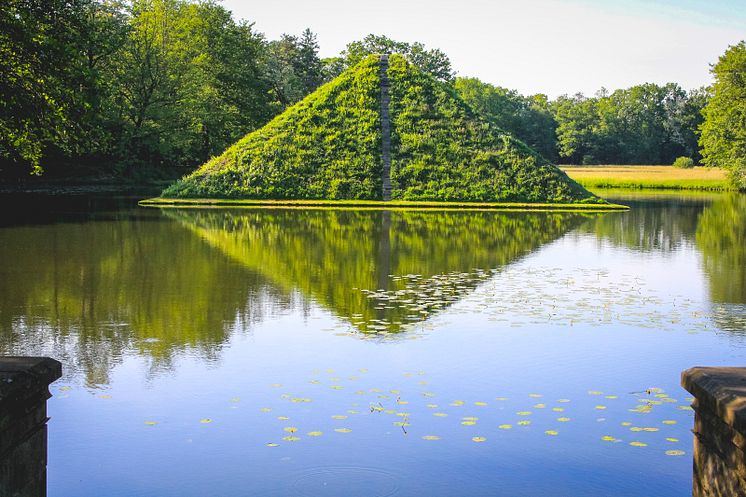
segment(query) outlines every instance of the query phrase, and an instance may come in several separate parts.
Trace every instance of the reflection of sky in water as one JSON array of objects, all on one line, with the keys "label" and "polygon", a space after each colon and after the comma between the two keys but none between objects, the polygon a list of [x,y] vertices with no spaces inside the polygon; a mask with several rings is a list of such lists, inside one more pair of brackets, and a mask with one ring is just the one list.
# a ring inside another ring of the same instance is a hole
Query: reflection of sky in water
[{"label": "reflection of sky in water", "polygon": [[[588,218],[499,258],[495,267],[441,269],[372,277],[373,285],[349,289],[350,301],[287,287],[287,281],[273,282],[270,274],[249,270],[230,241],[211,236],[203,223],[198,238],[165,217],[153,222],[179,243],[175,246],[194,261],[190,279],[242,288],[227,277],[253,282],[242,298],[250,304],[233,303],[229,291],[218,298],[214,291],[196,295],[194,307],[204,298],[227,307],[216,315],[226,328],[216,335],[201,333],[199,328],[179,339],[175,328],[144,317],[138,326],[126,312],[99,336],[83,340],[84,332],[50,327],[41,338],[30,328],[8,346],[30,351],[54,350],[63,341],[72,362],[84,353],[101,358],[104,382],[89,371],[97,362],[79,362],[77,372],[54,386],[50,405],[50,496],[123,495],[619,495],[686,495],[691,489],[691,398],[678,385],[680,371],[694,365],[743,364],[743,302],[711,302],[712,282],[702,263],[703,234],[694,235],[705,203],[692,209],[670,204],[651,207],[626,225],[622,213]],[[423,306],[403,333],[385,334],[386,319],[404,319],[414,306]],[[628,231],[655,225],[656,232],[630,238]],[[215,268],[215,275],[200,274],[203,267]],[[169,292],[181,289],[160,281]],[[368,299],[371,290],[384,299]],[[669,234],[673,243],[659,243]]]}]

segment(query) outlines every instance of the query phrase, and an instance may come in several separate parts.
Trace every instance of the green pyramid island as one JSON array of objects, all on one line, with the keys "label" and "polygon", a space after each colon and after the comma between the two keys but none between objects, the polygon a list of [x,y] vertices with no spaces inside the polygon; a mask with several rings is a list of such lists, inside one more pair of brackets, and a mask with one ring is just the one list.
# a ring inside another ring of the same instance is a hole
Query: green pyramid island
[{"label": "green pyramid island", "polygon": [[224,152],[165,189],[162,194],[163,199],[334,200],[539,203],[568,204],[606,204],[603,200],[592,194],[527,146],[479,116],[448,86],[420,70],[400,55],[368,57],[278,116],[262,128],[247,135]]}]

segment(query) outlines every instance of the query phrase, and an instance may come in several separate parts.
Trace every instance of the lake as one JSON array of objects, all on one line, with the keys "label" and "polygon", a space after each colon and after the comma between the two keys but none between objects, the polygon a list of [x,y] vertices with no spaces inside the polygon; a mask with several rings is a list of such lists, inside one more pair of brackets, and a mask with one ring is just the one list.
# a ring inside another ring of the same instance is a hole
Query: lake
[{"label": "lake", "polygon": [[614,192],[611,199],[631,206],[631,211],[611,213],[261,209],[159,209],[137,207],[134,199],[4,197],[0,231],[0,354],[50,355],[63,363],[64,377],[51,386],[48,481],[50,496],[416,496],[488,495],[523,496],[678,496],[691,494],[692,399],[679,385],[680,371],[696,365],[743,365],[746,359],[746,196],[737,194],[643,195]]}]

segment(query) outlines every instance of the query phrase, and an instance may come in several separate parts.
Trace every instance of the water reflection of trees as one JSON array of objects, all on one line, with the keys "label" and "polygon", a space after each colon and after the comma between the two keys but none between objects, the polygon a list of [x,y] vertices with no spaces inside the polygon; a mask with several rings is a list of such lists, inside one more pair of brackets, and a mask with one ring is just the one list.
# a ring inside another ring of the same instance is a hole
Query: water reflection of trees
[{"label": "water reflection of trees", "polygon": [[269,284],[261,275],[237,266],[175,223],[163,222],[161,217],[122,215],[117,219],[90,222],[18,227],[0,230],[0,302],[0,349],[5,353],[45,353],[64,360],[67,369],[80,368],[92,384],[105,383],[112,366],[129,350],[137,350],[152,360],[154,369],[166,366],[175,354],[188,348],[197,349],[200,356],[214,359],[236,319],[246,324],[260,319],[269,308],[290,306],[290,297]]},{"label": "water reflection of trees", "polygon": [[[397,331],[412,315],[413,308],[426,315],[453,302],[489,275],[474,269],[498,269],[556,239],[582,222],[583,215],[574,213],[439,211],[283,210],[261,210],[167,210],[166,215],[180,221],[231,259],[252,270],[261,272],[287,291],[298,290],[354,324],[361,331],[368,332],[384,323],[387,331]],[[390,305],[393,301],[374,298],[360,290],[379,290],[389,296],[400,295],[408,289],[406,305]],[[413,275],[415,279],[397,279],[391,275]]]},{"label": "water reflection of trees", "polygon": [[729,195],[714,203],[702,213],[696,231],[696,243],[703,256],[703,265],[711,282],[711,297],[715,302],[746,303],[746,195]]},{"label": "water reflection of trees", "polygon": [[595,218],[586,223],[582,231],[594,233],[598,238],[619,247],[629,248],[638,251],[672,253],[684,246],[693,244],[699,217],[711,202],[712,195],[704,198],[692,197],[671,197],[667,199],[633,200],[626,199],[622,201],[631,207],[628,211]]},{"label": "water reflection of trees", "polygon": [[687,245],[696,247],[702,255],[702,267],[708,282],[710,299],[713,304],[712,317],[719,328],[730,331],[745,331],[746,325],[746,194],[731,193],[722,195],[686,196],[643,200],[625,199],[624,202],[632,207],[628,212],[594,218],[585,223],[581,231],[594,233],[599,239],[618,246],[638,251],[672,253]]},{"label": "water reflection of trees", "polygon": [[719,327],[731,331],[746,332],[746,195],[738,194],[731,194],[714,203],[702,213],[696,232],[696,244],[702,254],[703,268],[708,277],[711,299],[716,305],[714,315]]},{"label": "water reflection of trees", "polygon": [[[412,286],[413,304],[432,313],[452,303],[491,274],[473,270],[501,268],[564,234],[586,219],[579,213],[424,212],[261,210],[167,210],[164,215],[156,211],[123,212],[93,221],[7,227],[0,231],[0,352],[51,355],[64,361],[69,378],[82,373],[90,385],[107,384],[111,368],[133,353],[149,361],[152,370],[168,368],[174,359],[187,352],[209,361],[218,359],[221,345],[228,340],[233,329],[244,329],[271,314],[305,306],[309,297],[364,332],[372,321],[402,322],[409,310],[371,298],[361,289],[395,291]],[[398,279],[391,275],[417,275],[417,279]],[[397,331],[393,323],[386,331]]]}]

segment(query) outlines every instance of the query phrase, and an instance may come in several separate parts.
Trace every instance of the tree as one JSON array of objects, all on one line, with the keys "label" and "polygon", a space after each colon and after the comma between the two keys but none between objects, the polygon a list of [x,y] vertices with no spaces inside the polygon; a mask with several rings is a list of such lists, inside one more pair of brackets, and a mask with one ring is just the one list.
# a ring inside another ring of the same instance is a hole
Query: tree
[{"label": "tree", "polygon": [[69,64],[70,56],[75,57],[76,48],[74,42],[83,10],[89,2],[82,0],[75,1],[55,0],[4,0],[0,5],[0,159],[6,167],[11,166],[18,172],[18,164],[35,174],[42,173],[41,163],[45,149],[51,142],[66,143],[70,135],[70,111],[74,94],[72,83],[74,78]]},{"label": "tree", "polygon": [[316,89],[324,80],[323,65],[318,55],[319,47],[314,33],[307,29],[298,37],[285,34],[278,40],[269,43],[264,70],[271,84],[273,94],[280,106],[280,110],[298,101]]},{"label": "tree", "polygon": [[670,113],[671,118],[670,127],[673,140],[681,146],[684,155],[693,159],[695,163],[699,163],[701,159],[699,144],[700,128],[704,120],[703,111],[711,96],[709,88],[705,87],[701,87],[689,91],[686,99],[682,102]]},{"label": "tree", "polygon": [[591,99],[579,94],[573,97],[561,96],[551,106],[557,125],[558,150],[561,158],[571,163],[595,164],[600,163],[625,164],[670,164],[679,156],[697,157],[697,126],[700,121],[699,112],[709,96],[701,89],[688,93],[675,83],[660,85],[647,83],[608,93],[604,88]]},{"label": "tree", "polygon": [[476,111],[493,122],[499,127],[523,141],[551,161],[556,161],[557,157],[555,129],[556,124],[549,108],[549,103],[546,95],[538,95],[527,97],[520,95],[517,91],[491,85],[483,82],[476,78],[457,78],[454,85],[460,96]]},{"label": "tree", "polygon": [[556,133],[557,137],[557,147],[560,160],[575,164],[592,164],[597,162],[596,157],[599,151],[597,145],[598,130],[600,126],[596,99],[586,97],[579,93],[571,97],[564,95],[558,98],[552,105],[554,117],[557,123]]},{"label": "tree", "polygon": [[328,82],[340,75],[345,70],[346,66],[344,59],[341,57],[331,57],[327,58],[321,59],[321,63],[322,79],[324,83]]},{"label": "tree", "polygon": [[704,121],[700,127],[701,135],[699,143],[702,148],[702,161],[707,166],[724,168],[728,170],[733,183],[741,189],[746,189],[746,42],[742,41],[738,44],[729,47],[712,69],[715,80],[712,89],[712,96],[703,111]]},{"label": "tree", "polygon": [[78,91],[74,93],[74,104],[71,109],[71,118],[74,128],[72,147],[69,147],[64,157],[56,157],[55,162],[89,163],[98,165],[111,159],[116,148],[118,135],[121,129],[121,117],[115,104],[117,85],[116,79],[122,48],[125,44],[130,30],[127,7],[122,1],[116,0],[90,1],[82,11],[80,22],[81,27],[76,42],[76,57],[70,57],[67,63],[75,68]]},{"label": "tree", "polygon": [[397,53],[405,56],[417,67],[442,81],[452,82],[456,76],[452,68],[450,60],[446,54],[438,49],[426,49],[422,43],[418,42],[411,43],[396,41],[385,36],[369,34],[363,40],[351,42],[341,54],[345,68],[353,66],[365,57],[372,54],[390,54]]},{"label": "tree", "polygon": [[118,77],[121,112],[125,120],[125,129],[122,135],[122,166],[129,174],[143,166],[194,165],[205,161],[241,136],[265,123],[272,114],[268,92],[269,88],[260,68],[260,60],[266,50],[263,36],[253,32],[251,24],[234,22],[229,11],[211,1],[195,3],[178,0],[138,0],[133,3],[130,35],[123,51]]}]

